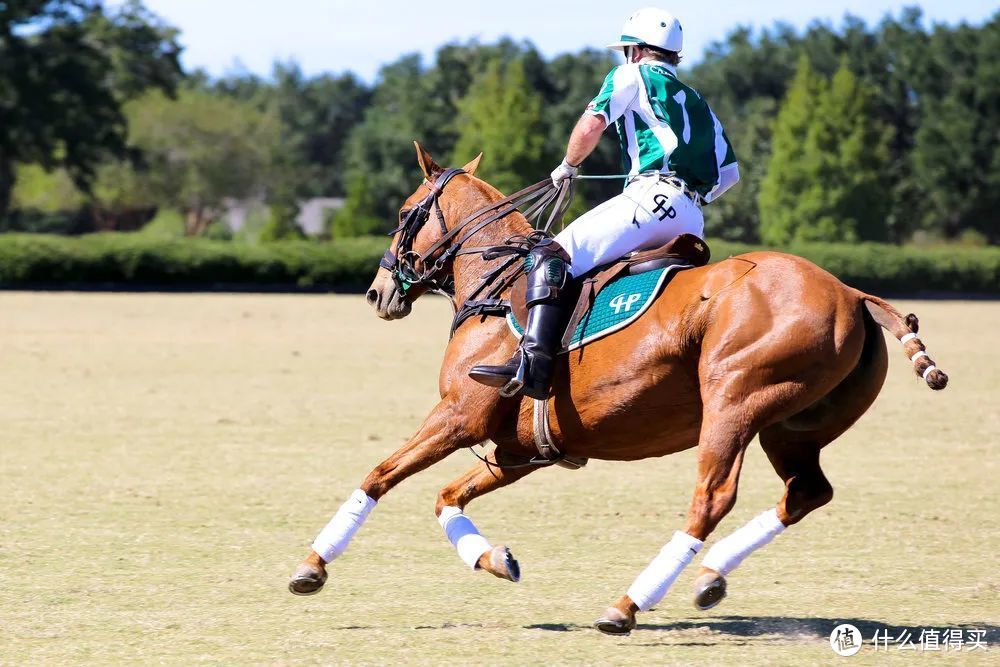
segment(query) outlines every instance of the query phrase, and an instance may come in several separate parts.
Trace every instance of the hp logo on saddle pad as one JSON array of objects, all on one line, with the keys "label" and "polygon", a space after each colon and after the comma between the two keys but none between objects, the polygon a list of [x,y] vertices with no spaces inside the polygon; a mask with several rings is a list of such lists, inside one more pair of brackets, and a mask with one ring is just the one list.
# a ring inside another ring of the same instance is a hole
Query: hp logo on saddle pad
[{"label": "hp logo on saddle pad", "polygon": [[617,295],[610,301],[609,306],[614,309],[616,315],[620,314],[622,310],[629,312],[633,306],[642,299],[642,293],[633,293],[627,295],[621,294]]},{"label": "hp logo on saddle pad", "polygon": [[840,624],[834,628],[830,636],[830,643],[832,650],[840,656],[848,657],[857,653],[860,649],[862,645],[862,636],[860,631],[856,626],[849,624]]}]

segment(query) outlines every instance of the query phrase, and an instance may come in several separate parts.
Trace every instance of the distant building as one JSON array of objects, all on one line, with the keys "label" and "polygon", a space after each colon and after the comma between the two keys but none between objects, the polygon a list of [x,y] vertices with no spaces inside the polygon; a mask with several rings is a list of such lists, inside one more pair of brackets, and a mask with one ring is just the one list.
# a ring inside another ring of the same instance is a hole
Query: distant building
[{"label": "distant building", "polygon": [[227,198],[223,203],[225,211],[222,218],[231,231],[235,233],[247,226],[249,218],[259,216],[264,220],[266,217],[266,209],[262,199],[257,198],[241,200]]},{"label": "distant building", "polygon": [[[344,198],[326,197],[315,197],[299,202],[300,212],[295,221],[307,236],[320,236],[325,230],[325,220],[330,211],[341,208],[344,203]],[[240,200],[230,199],[225,202],[225,211],[223,219],[228,227],[235,233],[250,224],[262,224],[266,221],[268,214],[268,208],[261,198]]]},{"label": "distant building", "polygon": [[329,212],[341,208],[344,204],[344,198],[322,197],[317,197],[299,202],[300,210],[296,222],[307,236],[320,236],[325,230],[325,221]]}]

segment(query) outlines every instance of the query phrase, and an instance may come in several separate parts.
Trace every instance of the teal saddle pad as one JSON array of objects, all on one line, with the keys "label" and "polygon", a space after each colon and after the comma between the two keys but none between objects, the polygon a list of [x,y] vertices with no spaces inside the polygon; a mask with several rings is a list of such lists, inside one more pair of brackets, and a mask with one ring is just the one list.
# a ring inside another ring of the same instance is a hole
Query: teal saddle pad
[{"label": "teal saddle pad", "polygon": [[[682,269],[691,268],[691,265],[674,265],[663,268],[638,274],[621,276],[608,283],[596,297],[591,308],[576,328],[567,350],[573,350],[625,328],[642,315],[653,303],[673,274]],[[507,322],[512,331],[519,337],[524,333],[512,313],[507,313]]]}]

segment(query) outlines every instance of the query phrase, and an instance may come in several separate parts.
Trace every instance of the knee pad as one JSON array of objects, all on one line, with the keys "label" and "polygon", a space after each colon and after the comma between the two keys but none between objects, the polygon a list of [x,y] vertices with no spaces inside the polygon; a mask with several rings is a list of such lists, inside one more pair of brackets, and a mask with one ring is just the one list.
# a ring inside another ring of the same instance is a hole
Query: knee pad
[{"label": "knee pad", "polygon": [[564,288],[568,279],[568,267],[569,257],[563,248],[552,239],[546,238],[534,247],[525,258],[525,268],[527,275],[526,303],[529,307],[543,303],[552,303],[558,300],[560,291]]}]

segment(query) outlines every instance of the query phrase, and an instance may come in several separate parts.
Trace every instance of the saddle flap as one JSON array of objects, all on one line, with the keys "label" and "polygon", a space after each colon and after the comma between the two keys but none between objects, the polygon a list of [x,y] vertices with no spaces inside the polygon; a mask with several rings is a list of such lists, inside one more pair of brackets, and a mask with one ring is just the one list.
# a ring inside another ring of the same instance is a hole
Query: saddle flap
[{"label": "saddle flap", "polygon": [[[526,303],[527,279],[526,274],[521,274],[512,285],[510,297],[510,312],[522,331],[526,328],[528,313],[528,307]],[[577,289],[581,290],[577,295],[577,308],[579,308],[579,303],[589,301],[587,294],[587,280],[568,285],[570,292],[567,296],[567,300],[572,300],[573,296]],[[572,316],[567,324],[567,331],[572,331],[568,326],[572,324],[574,318]]]},{"label": "saddle flap", "polygon": [[[710,249],[705,241],[691,234],[681,234],[661,247],[632,254],[612,264],[598,267],[578,280],[580,291],[564,332],[562,340],[562,350],[570,347],[580,325],[584,321],[599,295],[607,285],[621,277],[632,276],[672,267],[670,274],[681,268],[699,267],[707,264],[710,258]],[[512,317],[522,332],[526,325],[528,309],[526,303],[526,276],[522,275],[517,279],[512,288],[510,299]]]}]

